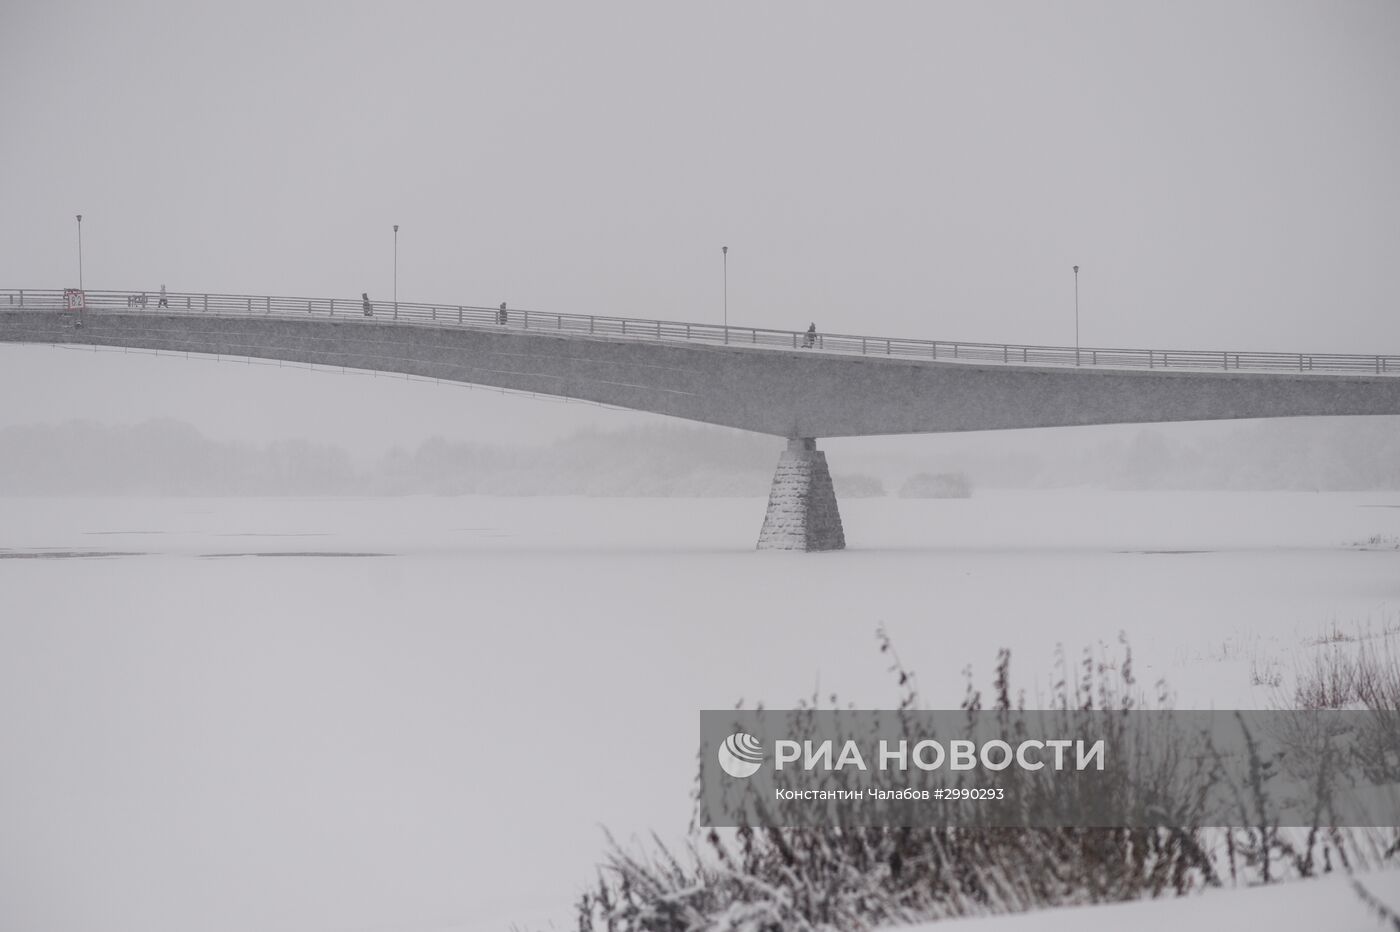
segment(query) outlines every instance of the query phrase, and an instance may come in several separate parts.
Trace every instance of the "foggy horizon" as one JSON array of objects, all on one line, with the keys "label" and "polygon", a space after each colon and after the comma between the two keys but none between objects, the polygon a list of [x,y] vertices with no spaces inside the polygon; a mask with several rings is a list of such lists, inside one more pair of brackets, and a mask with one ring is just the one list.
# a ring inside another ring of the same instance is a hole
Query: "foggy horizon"
[{"label": "foggy horizon", "polygon": [[[370,456],[354,456],[340,443],[282,439],[260,444],[219,439],[180,419],[154,418],[123,426],[82,419],[0,428],[0,495],[235,496],[455,495],[651,497],[760,497],[766,494],[782,439],[728,428],[673,421],[613,428],[588,427],[549,441],[503,443],[489,438],[456,442],[435,434],[416,444],[396,445]],[[957,474],[975,490],[1105,489],[1109,490],[1400,491],[1400,418],[1372,416],[1105,426],[930,435],[923,443],[866,448],[862,438],[828,441],[838,498],[904,496],[920,475]]]}]

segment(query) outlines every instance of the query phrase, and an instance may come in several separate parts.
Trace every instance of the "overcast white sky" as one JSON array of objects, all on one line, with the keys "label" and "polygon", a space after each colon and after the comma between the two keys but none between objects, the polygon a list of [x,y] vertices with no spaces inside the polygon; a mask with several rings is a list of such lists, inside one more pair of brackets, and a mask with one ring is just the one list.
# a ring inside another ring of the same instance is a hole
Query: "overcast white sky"
[{"label": "overcast white sky", "polygon": [[[393,287],[393,223],[399,223],[400,298],[714,321],[722,316],[721,244],[729,246],[729,319],[741,324],[988,341],[1073,342],[1073,264],[1080,264],[1082,339],[1089,345],[1400,352],[1400,5],[1393,2],[1120,4],[513,3],[58,3],[4,0],[0,15],[0,287],[59,288],[76,283],[76,213],[82,212],[87,287],[386,297]],[[219,438],[316,437],[368,449],[430,436],[543,439],[589,424],[629,424],[644,417],[375,379],[0,346],[0,425],[87,416],[123,423],[158,414],[184,417]]]}]

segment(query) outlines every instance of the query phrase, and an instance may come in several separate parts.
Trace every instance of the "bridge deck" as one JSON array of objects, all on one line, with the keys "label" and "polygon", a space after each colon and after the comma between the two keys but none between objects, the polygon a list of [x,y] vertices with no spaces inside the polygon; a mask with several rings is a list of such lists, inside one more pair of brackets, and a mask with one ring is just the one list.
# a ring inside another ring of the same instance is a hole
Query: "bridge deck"
[{"label": "bridge deck", "polygon": [[[166,307],[159,307],[157,292],[87,291],[83,295],[86,313],[155,313],[215,317],[253,317],[289,320],[368,321],[418,327],[551,331],[560,335],[634,341],[760,348],[783,351],[807,351],[805,332],[637,318],[572,314],[508,308],[504,325],[499,322],[497,308],[405,302],[374,302],[374,317],[365,318],[360,298],[317,298],[168,292]],[[1380,355],[1141,349],[1001,344],[817,333],[811,351],[874,358],[991,364],[1021,367],[1316,373],[1400,376],[1400,355]],[[66,310],[64,290],[13,289],[0,291],[0,311]]]}]

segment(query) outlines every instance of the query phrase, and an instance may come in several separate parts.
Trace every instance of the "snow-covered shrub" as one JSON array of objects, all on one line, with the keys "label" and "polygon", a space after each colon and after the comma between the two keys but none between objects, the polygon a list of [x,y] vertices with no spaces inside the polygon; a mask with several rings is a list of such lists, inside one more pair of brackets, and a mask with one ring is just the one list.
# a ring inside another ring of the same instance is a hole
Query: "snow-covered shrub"
[{"label": "snow-covered shrub", "polygon": [[965,499],[971,497],[973,490],[972,483],[968,476],[961,472],[945,472],[936,474],[920,473],[909,478],[900,488],[899,496],[903,498],[920,498]]},{"label": "snow-covered shrub", "polygon": [[883,481],[877,477],[859,473],[833,474],[833,486],[838,499],[881,497],[886,496],[886,491]]}]

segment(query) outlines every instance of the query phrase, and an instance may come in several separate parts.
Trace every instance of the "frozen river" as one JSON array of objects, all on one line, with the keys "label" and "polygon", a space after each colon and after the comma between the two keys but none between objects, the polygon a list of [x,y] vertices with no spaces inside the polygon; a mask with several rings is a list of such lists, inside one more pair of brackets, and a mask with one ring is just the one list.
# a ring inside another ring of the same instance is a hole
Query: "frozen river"
[{"label": "frozen river", "polygon": [[[1400,494],[987,492],[967,501],[844,500],[848,551],[829,554],[754,553],[762,500],[405,498],[401,499],[0,499],[0,927],[31,930],[433,930],[561,923],[604,844],[603,832],[675,835],[687,824],[699,709],[746,703],[784,707],[819,690],[865,706],[890,706],[898,695],[872,633],[883,622],[931,706],[957,706],[969,663],[986,687],[998,647],[1012,647],[1015,685],[1033,695],[1046,684],[1056,643],[1073,652],[1127,633],[1143,683],[1166,676],[1183,707],[1260,705],[1272,697],[1258,679],[1285,681],[1324,629],[1396,625],[1400,612],[1400,533]],[[1379,535],[1377,550],[1348,546]]]}]

